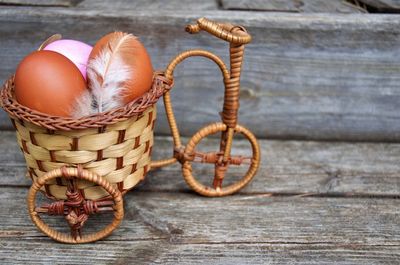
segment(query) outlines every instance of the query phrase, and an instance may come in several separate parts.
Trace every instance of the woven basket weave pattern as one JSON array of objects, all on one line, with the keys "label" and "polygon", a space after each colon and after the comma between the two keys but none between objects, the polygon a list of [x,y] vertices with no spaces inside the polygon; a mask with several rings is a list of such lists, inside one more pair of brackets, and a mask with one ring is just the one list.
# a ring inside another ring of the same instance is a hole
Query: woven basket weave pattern
[{"label": "woven basket weave pattern", "polygon": [[[153,144],[153,132],[156,115],[156,108],[154,104],[141,115],[132,117],[127,120],[99,128],[70,131],[54,131],[46,129],[25,121],[12,120],[17,130],[17,140],[25,157],[28,170],[28,176],[33,180],[44,175],[48,171],[65,166],[75,166],[80,163],[83,167],[102,176],[122,192],[129,190],[142,180],[149,169],[151,152]],[[105,198],[109,195],[103,188],[85,180],[77,180],[78,187],[86,199],[97,200]],[[47,196],[56,199],[66,199],[66,181],[60,177],[53,181],[46,184],[43,189]]]}]

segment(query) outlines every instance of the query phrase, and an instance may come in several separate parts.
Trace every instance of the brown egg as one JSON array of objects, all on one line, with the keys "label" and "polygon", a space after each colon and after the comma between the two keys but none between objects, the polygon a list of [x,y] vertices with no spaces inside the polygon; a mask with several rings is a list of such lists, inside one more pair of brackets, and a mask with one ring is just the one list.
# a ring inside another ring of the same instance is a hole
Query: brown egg
[{"label": "brown egg", "polygon": [[49,115],[69,117],[76,100],[87,88],[85,80],[77,67],[66,57],[58,53],[51,51],[35,51],[24,58],[18,66],[15,76],[15,94],[17,101],[21,104],[33,109]]},{"label": "brown egg", "polygon": [[[88,71],[90,71],[90,62],[98,57],[102,53],[110,53],[110,61],[112,61],[117,57],[121,59],[124,66],[131,70],[131,74],[121,86],[124,87],[123,101],[124,105],[141,96],[151,88],[153,76],[153,69],[150,57],[142,43],[135,37],[133,35],[121,32],[114,32],[106,35],[99,40],[95,45],[89,57],[89,62]],[[107,70],[104,70],[105,76],[99,76],[96,78],[104,80],[107,79]],[[91,87],[89,79],[88,81],[90,87]],[[111,62],[109,64],[115,64]],[[108,68],[108,64],[107,66],[104,68]]]}]

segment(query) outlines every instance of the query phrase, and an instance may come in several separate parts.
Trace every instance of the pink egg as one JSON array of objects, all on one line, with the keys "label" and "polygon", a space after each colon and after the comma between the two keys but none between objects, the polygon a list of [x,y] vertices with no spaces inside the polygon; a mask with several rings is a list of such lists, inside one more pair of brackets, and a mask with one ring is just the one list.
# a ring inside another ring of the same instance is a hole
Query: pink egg
[{"label": "pink egg", "polygon": [[53,51],[62,54],[75,64],[82,74],[86,80],[86,70],[89,56],[92,50],[92,46],[79,41],[74,40],[62,39],[63,40],[58,40],[51,43],[47,45],[44,49],[45,50]]}]

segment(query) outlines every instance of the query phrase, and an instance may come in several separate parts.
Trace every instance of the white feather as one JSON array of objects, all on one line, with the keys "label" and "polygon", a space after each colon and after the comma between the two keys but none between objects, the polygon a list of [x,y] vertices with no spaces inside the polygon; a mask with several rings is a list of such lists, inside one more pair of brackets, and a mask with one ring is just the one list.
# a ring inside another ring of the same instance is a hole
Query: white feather
[{"label": "white feather", "polygon": [[[109,110],[123,105],[122,99],[124,94],[124,82],[129,79],[132,74],[130,68],[124,64],[122,59],[117,54],[113,54],[114,57],[111,61],[111,53],[103,50],[99,54],[96,58],[90,61],[87,71],[88,80],[91,80],[91,90],[98,107],[98,112],[108,111]],[[99,80],[99,77],[104,77],[104,80]]]},{"label": "white feather", "polygon": [[92,115],[93,114],[97,112],[97,110],[93,104],[94,101],[92,93],[88,90],[85,90],[82,94],[76,101],[73,107],[72,117],[76,119],[86,116]]},{"label": "white feather", "polygon": [[127,91],[125,91],[126,82],[130,80],[132,76],[132,68],[124,62],[122,56],[127,56],[130,58],[132,49],[130,45],[132,40],[137,39],[133,35],[120,32],[115,32],[115,38],[110,40],[108,44],[104,46],[97,56],[89,61],[87,69],[87,78],[90,87],[76,102],[73,113],[73,117],[77,118],[111,110],[111,109],[121,107],[124,105],[123,98]]}]

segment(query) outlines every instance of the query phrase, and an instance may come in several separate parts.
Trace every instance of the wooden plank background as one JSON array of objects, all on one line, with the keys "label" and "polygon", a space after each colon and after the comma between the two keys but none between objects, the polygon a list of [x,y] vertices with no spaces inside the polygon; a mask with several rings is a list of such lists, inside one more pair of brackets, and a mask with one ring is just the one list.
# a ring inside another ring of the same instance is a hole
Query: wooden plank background
[{"label": "wooden plank background", "polygon": [[[400,144],[378,143],[340,143],[260,140],[262,159],[260,171],[252,183],[236,195],[222,198],[205,198],[192,193],[184,183],[179,166],[174,166],[151,172],[142,184],[124,196],[125,216],[121,226],[107,239],[95,243],[75,246],[55,243],[38,231],[31,222],[27,213],[25,200],[30,181],[22,177],[25,166],[22,155],[16,143],[14,133],[2,131],[0,135],[0,146],[9,152],[0,153],[0,246],[0,254],[3,264],[53,264],[55,260],[61,264],[125,264],[129,263],[144,264],[313,264],[397,264],[400,257],[399,208],[398,204],[400,185]],[[166,137],[156,137],[154,159],[171,155],[171,139]],[[211,166],[196,165],[195,172],[201,172],[201,181],[211,182]],[[90,232],[108,223],[110,218],[104,217],[89,220],[87,225]],[[233,153],[246,154],[247,142],[240,140],[235,142]],[[61,218],[53,217],[46,220],[56,229],[65,230],[64,222]],[[207,139],[202,146],[203,150],[217,147],[216,140]],[[226,181],[243,171],[236,170],[234,174],[229,174]]]},{"label": "wooden plank background", "polygon": [[[324,5],[310,5],[321,0],[279,0],[273,2],[291,4],[277,7],[290,13],[266,12],[273,8],[264,1],[252,1],[251,5],[239,0],[172,1],[122,0],[107,1],[87,0],[54,0],[50,1],[0,0],[0,80],[6,80],[23,56],[33,50],[49,35],[59,32],[67,38],[79,39],[92,44],[103,34],[117,29],[132,32],[139,36],[149,50],[156,68],[162,69],[175,54],[186,49],[203,47],[212,50],[227,59],[227,45],[207,35],[191,36],[182,31],[184,26],[202,15],[219,21],[229,21],[245,25],[254,37],[246,52],[242,87],[240,121],[262,138],[274,138],[279,140],[260,140],[262,159],[260,169],[254,180],[236,195],[222,198],[204,198],[191,192],[182,178],[180,166],[175,165],[150,172],[144,182],[124,196],[125,216],[121,226],[108,238],[95,243],[75,246],[56,243],[38,231],[30,221],[26,208],[26,194],[31,181],[24,177],[26,166],[13,132],[1,130],[11,128],[4,112],[0,113],[0,261],[5,264],[199,264],[398,264],[400,259],[399,207],[400,173],[400,143],[387,143],[400,140],[400,15],[358,15],[362,10],[341,1],[330,1]],[[190,135],[203,125],[217,120],[223,94],[221,78],[215,66],[205,60],[195,59],[177,68],[175,88],[172,95],[179,125],[184,135]],[[169,157],[172,153],[171,137],[156,136],[153,159]],[[213,166],[195,164],[194,173],[202,183],[210,183]],[[249,142],[235,138],[232,153],[248,156]],[[90,219],[86,226],[92,232],[110,221],[107,216]],[[161,107],[156,130],[158,135],[169,134],[163,111]],[[245,167],[229,169],[225,183],[236,180],[244,175]],[[216,150],[218,139],[206,138],[199,147],[199,151]],[[359,0],[371,4],[390,5],[390,12],[394,12],[399,0]],[[45,218],[56,229],[67,230],[62,218]],[[334,142],[322,140],[359,141],[382,141],[378,143]],[[299,141],[295,139],[311,139],[320,141]],[[344,15],[339,12],[350,12],[354,14]],[[190,139],[183,136],[184,144]]]},{"label": "wooden plank background", "polygon": [[[400,144],[374,143],[341,143],[290,141],[266,141],[260,140],[262,157],[260,169],[255,179],[245,188],[240,193],[245,194],[287,194],[330,196],[398,196],[400,188]],[[25,161],[12,132],[1,132],[0,145],[5,152],[0,157],[0,186],[25,187],[30,185],[30,180],[24,177],[26,169]],[[188,192],[188,188],[181,175],[181,169],[177,164],[150,172],[149,177],[139,190],[149,192],[172,192],[177,191]],[[169,137],[158,137],[154,147],[153,159],[159,159],[171,156],[173,143]],[[193,174],[206,184],[213,172],[213,166],[195,166]],[[233,146],[235,154],[249,155],[249,142],[235,139]],[[199,151],[214,150],[218,145],[218,140],[207,138],[199,147]],[[246,168],[235,168],[235,173],[230,173],[229,177],[233,179],[243,176]],[[184,145],[189,139],[185,138],[183,141]]]},{"label": "wooden plank background", "polygon": [[262,11],[285,12],[291,12],[314,13],[322,12],[331,13],[364,13],[364,10],[356,6],[351,4],[347,1],[339,0],[332,0],[328,1],[322,0],[301,0],[303,1],[295,0],[271,0],[267,1],[263,0],[254,0],[250,1],[242,0],[221,0],[221,5],[223,9],[232,10],[241,10]]},{"label": "wooden plank background", "polygon": [[376,8],[378,12],[399,12],[400,10],[400,0],[362,0],[361,2],[371,6],[372,7]]},{"label": "wooden plank background", "polygon": [[[0,80],[5,80],[14,70],[20,60],[39,45],[42,40],[53,33],[60,32],[67,38],[79,39],[92,44],[102,35],[115,29],[132,32],[140,37],[150,52],[156,69],[163,69],[171,58],[180,51],[192,48],[204,48],[212,50],[227,60],[227,45],[205,34],[197,36],[187,35],[183,30],[184,25],[202,16],[221,21],[229,21],[245,25],[254,37],[246,52],[242,85],[240,122],[249,127],[261,138],[363,141],[400,141],[400,91],[399,84],[400,62],[400,15],[381,15],[301,14],[214,10],[216,1],[207,1],[198,6],[175,11],[172,6],[153,5],[142,10],[124,5],[124,1],[116,1],[114,10],[109,9],[95,1],[85,1],[74,7],[40,7],[2,6],[0,10],[0,62]],[[178,122],[184,135],[190,135],[203,125],[219,119],[223,89],[220,75],[215,66],[203,59],[194,59],[177,68],[176,85],[172,94]],[[161,109],[156,133],[168,135],[169,129]],[[0,115],[0,127],[4,129],[11,127],[3,111]]]},{"label": "wooden plank background", "polygon": [[[18,205],[25,202],[26,191],[14,188],[1,188],[0,198],[4,201],[0,206],[0,219],[2,223],[0,242],[2,246],[0,253],[5,264],[50,264],[55,261],[60,264],[235,264],[397,264],[400,258],[399,235],[398,200],[390,199],[376,199],[316,198],[292,197],[239,196],[216,199],[209,199],[186,193],[154,193],[132,192],[125,196],[125,215],[122,225],[106,240],[84,245],[70,245],[55,243],[38,232],[31,223],[24,207]],[[62,219],[53,217],[55,228],[62,229]],[[108,219],[99,219],[91,226],[107,224]],[[12,200],[8,195],[13,194]]]}]

